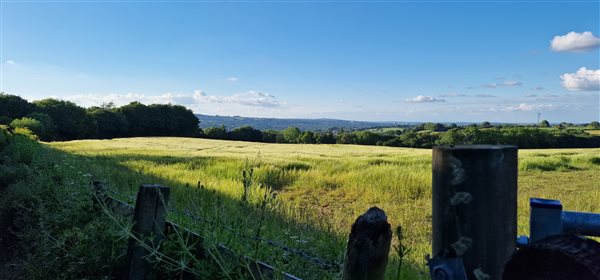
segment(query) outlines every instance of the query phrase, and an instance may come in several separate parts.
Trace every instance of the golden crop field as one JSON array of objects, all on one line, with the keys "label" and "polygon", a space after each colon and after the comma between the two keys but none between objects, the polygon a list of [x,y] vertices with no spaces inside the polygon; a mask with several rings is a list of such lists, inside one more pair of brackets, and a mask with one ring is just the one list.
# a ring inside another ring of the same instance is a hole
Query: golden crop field
[{"label": "golden crop field", "polygon": [[[220,227],[225,226],[250,235],[258,235],[337,263],[343,261],[347,236],[354,220],[372,206],[380,207],[385,211],[393,228],[400,225],[404,232],[404,243],[410,250],[403,266],[403,274],[410,279],[426,276],[425,255],[430,252],[431,218],[431,150],[372,146],[336,145],[272,144],[186,138],[128,138],[109,140],[86,140],[45,144],[64,153],[65,165],[71,166],[84,176],[105,181],[112,190],[133,194],[141,183],[157,183],[172,187],[171,205],[216,221],[218,225],[196,222],[174,215],[169,217],[199,232],[216,243],[225,243],[237,251],[264,261],[292,274],[308,279],[326,279],[335,277],[337,272],[320,269],[304,260],[261,243],[244,240]],[[560,199],[566,209],[576,211],[600,212],[600,149],[519,150],[519,199],[518,224],[519,234],[528,234],[529,197]],[[241,201],[244,192],[242,170],[253,171],[248,203]],[[398,259],[392,248],[388,268],[388,275],[396,275]],[[393,245],[398,243],[394,236]]]}]

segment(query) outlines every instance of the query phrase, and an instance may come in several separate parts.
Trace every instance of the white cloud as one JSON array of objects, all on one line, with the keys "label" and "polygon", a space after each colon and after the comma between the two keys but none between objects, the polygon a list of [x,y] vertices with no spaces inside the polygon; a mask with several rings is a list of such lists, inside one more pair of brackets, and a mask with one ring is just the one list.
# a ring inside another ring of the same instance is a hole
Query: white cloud
[{"label": "white cloud", "polygon": [[524,83],[517,81],[512,80],[508,80],[500,83],[493,83],[485,84],[480,87],[484,88],[489,88],[508,87],[515,87],[520,86]]},{"label": "white cloud", "polygon": [[152,96],[133,93],[126,94],[109,94],[107,95],[91,94],[74,95],[62,97],[55,97],[66,100],[71,101],[85,107],[99,106],[105,103],[113,102],[115,105],[120,106],[136,101],[146,104],[168,104],[168,103],[185,105],[193,103],[193,99],[190,95],[168,93]]},{"label": "white cloud", "polygon": [[508,112],[517,111],[529,111],[547,109],[552,109],[556,108],[556,105],[552,104],[532,104],[522,103],[520,104],[515,106],[515,105],[508,106],[504,108],[503,107],[503,111],[510,111]]},{"label": "white cloud", "polygon": [[285,102],[282,102],[272,95],[256,91],[250,91],[227,96],[208,95],[201,90],[197,90],[192,94],[179,94],[167,93],[160,95],[148,95],[132,93],[124,94],[110,94],[106,95],[92,94],[76,95],[60,97],[62,99],[72,101],[84,107],[99,106],[105,103],[113,102],[115,105],[120,106],[136,101],[146,104],[176,104],[185,106],[194,110],[203,108],[201,104],[221,104],[225,107],[233,105],[239,105],[243,107],[274,108],[278,108],[289,105]]},{"label": "white cloud", "polygon": [[600,45],[600,38],[596,37],[591,32],[587,31],[582,33],[570,32],[565,35],[560,36],[556,36],[552,39],[551,44],[551,50],[558,52],[579,52],[590,51],[599,47]]},{"label": "white cloud", "polygon": [[405,99],[406,102],[415,103],[438,102],[445,102],[445,100],[444,99],[440,99],[429,96],[426,96],[421,95],[414,97]]},{"label": "white cloud", "polygon": [[561,85],[566,89],[570,91],[596,91],[600,90],[600,70],[589,69],[582,67],[575,73],[566,73],[560,76],[562,80]]},{"label": "white cloud", "polygon": [[229,77],[227,80],[231,82],[237,82],[238,80],[238,78],[236,77]]},{"label": "white cloud", "polygon": [[15,61],[11,60],[7,60],[5,63],[9,65],[14,65],[15,63]]},{"label": "white cloud", "polygon": [[519,86],[523,84],[521,82],[509,80],[510,81],[506,81],[502,83],[502,86]]},{"label": "white cloud", "polygon": [[478,94],[474,95],[474,97],[483,98],[489,98],[496,97],[495,95],[487,94]]},{"label": "white cloud", "polygon": [[280,107],[288,104],[288,103],[279,101],[276,97],[270,94],[260,92],[251,90],[243,93],[240,93],[229,96],[220,96],[208,95],[201,91],[196,90],[192,98],[198,103],[223,103],[238,104],[246,106],[260,107],[271,108]]},{"label": "white cloud", "polygon": [[445,94],[437,95],[440,97],[465,97],[468,95],[456,93],[448,93],[450,94]]}]

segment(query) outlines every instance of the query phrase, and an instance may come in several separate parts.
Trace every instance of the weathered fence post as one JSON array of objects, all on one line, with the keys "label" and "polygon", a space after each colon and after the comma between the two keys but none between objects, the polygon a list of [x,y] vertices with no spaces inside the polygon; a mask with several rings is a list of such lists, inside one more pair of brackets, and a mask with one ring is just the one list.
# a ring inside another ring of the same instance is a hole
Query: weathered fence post
[{"label": "weathered fence post", "polygon": [[349,237],[342,279],[345,280],[380,280],[384,278],[392,236],[391,227],[383,210],[372,206],[365,214],[358,217],[352,227]]},{"label": "weathered fence post", "polygon": [[463,145],[451,146],[433,147],[433,209],[432,213],[433,231],[432,253],[434,258],[439,257],[445,258],[462,257],[468,279],[502,279],[503,267],[515,250],[517,209],[517,172],[518,168],[517,147],[502,145]]},{"label": "weathered fence post", "polygon": [[[154,247],[162,240],[166,219],[166,206],[168,202],[170,193],[170,188],[158,185],[143,185],[139,187],[134,213],[134,223],[132,231],[133,237],[130,238],[126,261],[126,279],[153,279],[154,275],[153,264],[145,258],[150,252],[144,246]],[[140,243],[139,241],[145,242],[145,245]]]}]

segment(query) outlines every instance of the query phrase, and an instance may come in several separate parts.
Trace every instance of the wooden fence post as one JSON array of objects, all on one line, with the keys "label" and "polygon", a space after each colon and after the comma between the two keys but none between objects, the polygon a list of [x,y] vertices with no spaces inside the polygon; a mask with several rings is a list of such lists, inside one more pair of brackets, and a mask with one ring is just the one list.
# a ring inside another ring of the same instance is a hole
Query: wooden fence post
[{"label": "wooden fence post", "polygon": [[502,279],[503,267],[515,250],[516,243],[517,199],[517,172],[518,168],[517,147],[502,145],[463,145],[459,146],[451,146],[433,147],[433,163],[432,216],[433,230],[432,251],[433,257],[441,257],[445,258],[462,257],[468,279]]},{"label": "wooden fence post", "polygon": [[153,268],[155,266],[145,258],[150,252],[146,249],[144,245],[139,243],[138,240],[145,242],[146,246],[155,247],[162,240],[166,219],[166,206],[168,203],[170,192],[170,188],[158,185],[141,185],[138,192],[134,213],[134,223],[132,232],[135,237],[130,238],[127,252],[125,278],[134,280],[153,279],[155,272]]},{"label": "wooden fence post", "polygon": [[372,207],[364,214],[358,217],[352,227],[348,242],[346,256],[342,278],[344,280],[380,280],[384,278],[392,236],[391,227],[383,210],[376,207]]}]

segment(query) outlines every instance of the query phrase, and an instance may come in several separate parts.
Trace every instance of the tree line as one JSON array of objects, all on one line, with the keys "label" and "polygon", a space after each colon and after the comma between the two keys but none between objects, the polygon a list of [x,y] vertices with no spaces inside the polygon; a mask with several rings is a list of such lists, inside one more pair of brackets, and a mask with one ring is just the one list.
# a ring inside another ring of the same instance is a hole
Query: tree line
[{"label": "tree line", "polygon": [[[464,126],[454,124],[426,123],[420,125],[399,127],[381,132],[374,130],[351,130],[337,129],[317,131],[302,131],[296,127],[289,127],[283,130],[259,130],[249,126],[245,126],[227,130],[224,126],[210,127],[203,130],[198,127],[199,121],[192,111],[182,106],[167,104],[144,105],[136,101],[118,108],[111,103],[85,109],[71,102],[51,98],[30,102],[17,96],[0,93],[0,125],[9,125],[11,129],[15,129],[44,141],[62,141],[80,139],[105,139],[123,137],[152,136],[175,136],[272,143],[339,144],[375,145],[401,147],[428,148],[437,145],[473,144],[512,144],[523,148],[600,147],[600,137],[594,137],[585,132],[583,128],[572,128],[577,125],[569,123],[561,123],[552,127],[548,121],[544,120],[533,126],[503,124],[496,125],[486,122]],[[586,126],[590,129],[600,129],[600,124],[596,120]]]},{"label": "tree line", "polygon": [[138,102],[132,102],[118,108],[111,103],[89,108],[83,108],[70,101],[59,100],[51,98],[30,102],[18,96],[0,93],[0,124],[8,125],[13,129],[28,130],[42,141],[62,141],[80,139],[101,139],[123,137],[150,136],[178,136],[189,137],[196,136],[199,132],[198,126],[199,122],[191,110],[179,105],[163,104],[144,105]]},{"label": "tree line", "polygon": [[[392,130],[384,133],[377,133],[369,130],[351,131],[340,130],[336,131],[302,131],[294,126],[281,131],[273,130],[263,131],[246,126],[228,130],[223,126],[206,128],[199,137],[215,139],[275,143],[328,144],[348,144],[422,148],[430,148],[436,145],[478,144],[503,144],[516,145],[522,148],[555,148],[584,147],[600,147],[600,137],[590,135],[582,129],[565,129],[576,125],[568,124],[559,124],[554,127],[546,126],[546,121],[542,121],[538,126],[511,125],[491,125],[488,121],[478,125],[474,124],[461,127],[455,124],[426,123],[408,128]],[[600,124],[595,121],[586,126],[590,129],[600,129]]]}]

